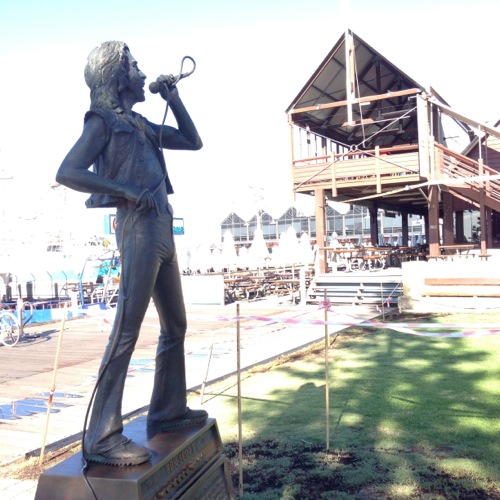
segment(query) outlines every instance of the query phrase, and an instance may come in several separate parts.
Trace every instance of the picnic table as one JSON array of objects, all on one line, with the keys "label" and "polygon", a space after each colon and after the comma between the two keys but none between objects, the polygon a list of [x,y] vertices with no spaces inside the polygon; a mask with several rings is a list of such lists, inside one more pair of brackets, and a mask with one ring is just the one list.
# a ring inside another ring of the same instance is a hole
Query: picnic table
[{"label": "picnic table", "polygon": [[454,257],[461,257],[468,258],[469,256],[474,259],[475,255],[469,251],[478,247],[474,244],[453,244],[451,245],[439,245],[439,254],[431,256],[432,255],[426,255],[427,260],[433,259],[440,260],[453,260]]}]

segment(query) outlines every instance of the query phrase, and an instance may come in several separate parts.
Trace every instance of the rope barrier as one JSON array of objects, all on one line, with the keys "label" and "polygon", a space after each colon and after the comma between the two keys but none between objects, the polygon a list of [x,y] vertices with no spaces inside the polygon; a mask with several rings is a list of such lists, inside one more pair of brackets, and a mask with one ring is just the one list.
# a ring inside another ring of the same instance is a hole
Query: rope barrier
[{"label": "rope barrier", "polygon": [[[249,321],[266,324],[260,325],[248,325],[242,329],[249,330],[266,326],[273,324],[321,326],[360,327],[394,330],[398,332],[412,335],[429,337],[454,338],[476,337],[500,334],[500,324],[472,323],[453,323],[385,322],[367,320],[332,320],[308,319],[300,316],[312,311],[306,311],[296,317],[253,315],[222,316],[202,315],[198,314],[188,316],[193,320],[199,320],[229,322]],[[319,310],[323,309],[335,313],[328,298],[319,302]],[[420,331],[424,330],[437,330],[459,330],[461,331],[443,332]],[[95,316],[87,309],[82,309],[81,313],[91,316]],[[103,319],[106,322],[113,319],[109,317]],[[107,310],[108,315],[111,310]]]},{"label": "rope barrier", "polygon": [[[444,323],[390,323],[371,321],[337,321],[327,320],[290,318],[247,315],[230,317],[218,316],[216,320],[231,322],[245,320],[249,321],[266,322],[267,324],[278,323],[293,325],[322,325],[352,327],[364,327],[393,330],[404,333],[421,336],[434,337],[457,337],[480,336],[493,335],[500,334],[500,325],[476,324]],[[457,330],[468,329],[470,330],[459,332],[429,332],[415,331],[416,328],[421,329],[450,329]],[[249,329],[254,328],[250,326],[244,329]]]}]

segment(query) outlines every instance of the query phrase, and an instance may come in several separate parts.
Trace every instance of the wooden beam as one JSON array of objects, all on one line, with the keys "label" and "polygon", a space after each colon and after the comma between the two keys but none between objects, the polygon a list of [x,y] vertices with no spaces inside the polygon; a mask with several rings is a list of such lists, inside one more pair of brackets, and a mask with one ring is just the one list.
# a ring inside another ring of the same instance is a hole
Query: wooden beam
[{"label": "wooden beam", "polygon": [[460,121],[478,129],[489,134],[496,138],[500,138],[500,130],[491,127],[487,125],[469,118],[453,110],[449,107],[445,105],[434,100],[430,100],[431,104],[437,107],[444,113]]},{"label": "wooden beam", "polygon": [[460,277],[428,277],[424,279],[425,285],[444,286],[500,286],[500,278],[494,276],[488,277],[467,277],[464,276]]},{"label": "wooden beam", "polygon": [[[352,101],[353,104],[357,104],[379,100],[389,99],[402,96],[419,94],[423,91],[419,89],[410,89],[406,90],[390,92],[383,94],[364,97],[357,98]],[[317,105],[294,109],[290,111],[291,115],[334,108],[339,107],[347,106],[350,101],[345,100],[329,103],[319,104]]]},{"label": "wooden beam", "polygon": [[372,124],[376,122],[371,118],[367,118],[357,121],[347,122],[343,122],[341,126],[344,128],[347,127],[361,126],[363,125]]}]

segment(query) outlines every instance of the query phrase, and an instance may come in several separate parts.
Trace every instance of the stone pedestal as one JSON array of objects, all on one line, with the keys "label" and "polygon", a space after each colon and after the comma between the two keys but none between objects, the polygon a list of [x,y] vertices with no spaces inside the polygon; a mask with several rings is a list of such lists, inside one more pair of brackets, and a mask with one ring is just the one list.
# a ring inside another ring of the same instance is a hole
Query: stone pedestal
[{"label": "stone pedestal", "polygon": [[137,466],[115,467],[90,462],[86,472],[82,470],[83,462],[81,453],[76,454],[40,475],[35,500],[60,500],[72,498],[80,500],[135,500],[140,500],[161,498],[172,499],[235,499],[226,458],[222,452],[222,444],[215,419],[208,419],[206,423],[178,430],[148,435],[146,429],[146,417],[140,417],[125,426],[124,434],[150,450],[153,456],[149,462]]}]

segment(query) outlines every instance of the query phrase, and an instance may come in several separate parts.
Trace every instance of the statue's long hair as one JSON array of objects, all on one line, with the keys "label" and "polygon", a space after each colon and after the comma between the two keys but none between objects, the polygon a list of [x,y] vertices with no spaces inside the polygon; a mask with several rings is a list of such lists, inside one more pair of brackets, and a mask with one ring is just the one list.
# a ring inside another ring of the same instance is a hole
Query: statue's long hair
[{"label": "statue's long hair", "polygon": [[128,83],[128,78],[129,64],[127,56],[129,49],[125,43],[116,41],[109,41],[103,43],[97,47],[89,54],[84,74],[86,83],[90,89],[90,98],[91,100],[90,109],[102,108],[111,109],[115,109],[122,106],[120,96],[120,92],[126,88]]}]

